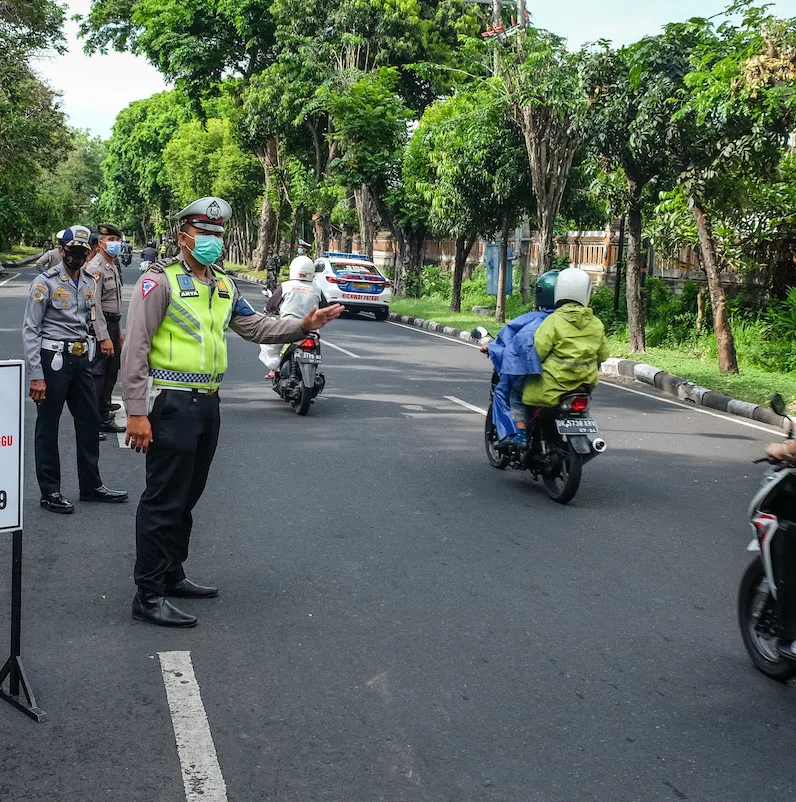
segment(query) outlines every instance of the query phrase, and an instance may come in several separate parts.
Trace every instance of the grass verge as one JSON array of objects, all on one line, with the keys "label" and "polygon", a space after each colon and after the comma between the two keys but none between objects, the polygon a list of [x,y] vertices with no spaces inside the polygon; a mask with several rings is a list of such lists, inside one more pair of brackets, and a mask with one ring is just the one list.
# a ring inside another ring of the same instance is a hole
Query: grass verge
[{"label": "grass verge", "polygon": [[0,251],[0,262],[12,263],[31,256],[42,254],[42,249],[36,247],[20,245],[14,245],[7,251]]},{"label": "grass verge", "polygon": [[[648,348],[646,355],[634,355],[630,353],[628,340],[619,334],[609,338],[612,356],[631,358],[650,364],[702,386],[751,403],[767,404],[774,392],[781,392],[791,411],[796,413],[796,373],[784,373],[755,367],[745,362],[743,351],[739,349],[740,373],[736,375],[724,375],[719,373],[716,357],[684,346]],[[480,316],[469,312],[451,313],[446,302],[432,299],[398,299],[391,304],[391,312],[421,318],[468,331],[479,325],[485,326],[494,336],[502,326],[491,317]]]}]

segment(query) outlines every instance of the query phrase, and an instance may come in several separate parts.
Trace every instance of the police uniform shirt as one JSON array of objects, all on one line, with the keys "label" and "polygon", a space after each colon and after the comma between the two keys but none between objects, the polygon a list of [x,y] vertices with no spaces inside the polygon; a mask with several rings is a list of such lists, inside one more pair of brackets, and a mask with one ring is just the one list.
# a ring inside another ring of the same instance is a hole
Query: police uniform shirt
[{"label": "police uniform shirt", "polygon": [[62,263],[62,258],[59,247],[56,247],[46,252],[36,260],[35,265],[44,269],[48,269],[53,267]]},{"label": "police uniform shirt", "polygon": [[114,263],[107,261],[102,253],[98,252],[85,266],[85,271],[93,276],[98,285],[99,305],[104,313],[120,314],[122,309],[121,292],[121,283],[119,273]]},{"label": "police uniform shirt", "polygon": [[[142,275],[134,287],[127,317],[127,332],[121,361],[123,393],[128,415],[143,416],[148,414],[147,392],[149,373],[149,357],[152,341],[166,315],[171,298],[171,284],[162,267],[177,262],[174,258],[157,263]],[[246,340],[257,343],[282,343],[298,341],[306,336],[298,320],[275,320],[256,312],[240,294],[231,279],[208,268],[204,284],[214,284],[218,292],[231,292],[234,305],[229,327]],[[183,261],[183,267],[195,282],[199,280]]]},{"label": "police uniform shirt", "polygon": [[89,335],[89,327],[92,322],[98,340],[108,339],[107,324],[100,305],[96,303],[98,290],[95,278],[84,270],[80,271],[77,288],[64,267],[60,265],[52,268],[35,279],[31,285],[27,300],[23,328],[23,344],[29,380],[39,380],[45,378],[41,362],[41,338],[73,342],[86,340]]}]

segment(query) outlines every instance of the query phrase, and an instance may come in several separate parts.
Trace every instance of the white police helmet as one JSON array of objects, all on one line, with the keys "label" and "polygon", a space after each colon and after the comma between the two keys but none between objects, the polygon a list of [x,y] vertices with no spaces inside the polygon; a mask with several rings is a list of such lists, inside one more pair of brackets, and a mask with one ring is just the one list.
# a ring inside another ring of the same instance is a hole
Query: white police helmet
[{"label": "white police helmet", "polygon": [[591,280],[589,274],[578,268],[567,268],[559,273],[555,288],[555,303],[556,307],[568,302],[575,302],[583,306],[588,305],[592,289]]},{"label": "white police helmet", "polygon": [[313,261],[305,255],[295,257],[290,265],[289,272],[290,280],[304,281],[309,282],[313,281],[315,273],[315,269]]}]

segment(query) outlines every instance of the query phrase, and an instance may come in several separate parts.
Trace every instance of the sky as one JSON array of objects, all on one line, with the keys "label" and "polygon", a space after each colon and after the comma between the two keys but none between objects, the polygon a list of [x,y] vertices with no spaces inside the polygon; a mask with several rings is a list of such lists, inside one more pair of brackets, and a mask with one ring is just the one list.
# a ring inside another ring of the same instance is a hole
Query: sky
[{"label": "sky", "polygon": [[[86,56],[82,50],[82,41],[77,38],[77,25],[69,20],[65,33],[69,51],[64,55],[46,54],[38,59],[35,66],[41,77],[62,94],[62,106],[72,126],[88,130],[93,134],[107,139],[117,113],[135,100],[147,97],[169,87],[154,67],[141,57],[135,57],[127,53]],[[571,47],[604,38],[621,45],[635,41],[646,35],[656,34],[665,23],[697,16],[710,16],[721,11],[728,3],[722,0],[557,0],[539,4],[526,0],[534,24],[568,38]],[[771,11],[781,16],[796,16],[796,0],[774,0]],[[72,0],[67,5],[67,16],[87,13],[91,0]]]}]

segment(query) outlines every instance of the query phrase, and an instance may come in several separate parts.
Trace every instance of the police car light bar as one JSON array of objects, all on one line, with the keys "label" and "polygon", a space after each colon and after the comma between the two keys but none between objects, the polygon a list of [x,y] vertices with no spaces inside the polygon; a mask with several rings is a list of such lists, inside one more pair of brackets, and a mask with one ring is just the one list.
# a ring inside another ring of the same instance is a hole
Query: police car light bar
[{"label": "police car light bar", "polygon": [[336,258],[357,259],[364,260],[370,262],[371,260],[367,255],[354,253],[336,252],[323,252],[322,256],[326,258]]}]

